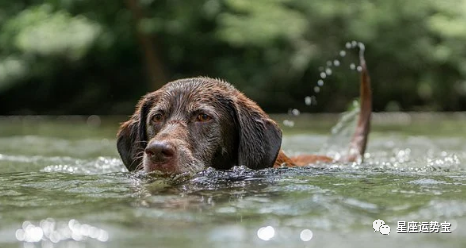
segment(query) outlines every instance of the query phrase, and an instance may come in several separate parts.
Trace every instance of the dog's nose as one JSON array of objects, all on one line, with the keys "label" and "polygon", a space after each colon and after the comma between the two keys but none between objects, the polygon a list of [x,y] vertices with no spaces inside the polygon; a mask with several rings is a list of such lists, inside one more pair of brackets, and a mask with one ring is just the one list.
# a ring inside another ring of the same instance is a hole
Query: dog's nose
[{"label": "dog's nose", "polygon": [[175,149],[174,145],[170,142],[164,141],[157,141],[149,144],[145,149],[145,153],[149,156],[152,161],[157,162],[163,162],[168,161],[174,157],[175,153]]}]

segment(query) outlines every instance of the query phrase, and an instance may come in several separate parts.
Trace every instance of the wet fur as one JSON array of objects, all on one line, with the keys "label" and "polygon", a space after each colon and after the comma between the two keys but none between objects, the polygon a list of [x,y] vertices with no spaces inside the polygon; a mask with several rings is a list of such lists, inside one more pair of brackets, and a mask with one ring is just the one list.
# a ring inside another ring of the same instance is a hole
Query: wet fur
[{"label": "wet fur", "polygon": [[[236,165],[245,165],[254,169],[259,169],[269,167],[274,163],[281,145],[281,132],[276,123],[267,116],[257,105],[228,83],[215,79],[198,77],[200,78],[183,79],[169,83],[157,91],[145,95],[138,104],[135,112],[129,121],[122,124],[118,136],[118,150],[126,167],[130,170],[143,169],[148,162],[144,161],[144,149],[151,140],[161,140],[168,139],[177,143],[178,153],[183,153],[178,159],[176,172],[189,171],[197,171],[206,167],[213,167],[217,169],[228,169]],[[212,116],[214,121],[208,124],[200,124],[192,121],[192,116],[199,110],[206,111]],[[151,124],[150,119],[153,114],[159,111],[169,113],[169,117],[161,126]]]},{"label": "wet fur", "polygon": [[[169,173],[177,173],[189,171],[199,171],[208,167],[219,169],[229,169],[237,165],[244,165],[252,169],[261,169],[270,167],[289,166],[301,166],[321,162],[333,162],[332,158],[315,155],[302,155],[291,158],[285,155],[281,149],[282,133],[278,126],[258,105],[228,83],[221,80],[204,77],[198,77],[173,81],[156,91],[143,96],[137,105],[136,110],[129,120],[122,124],[118,133],[117,147],[123,162],[130,171],[143,169],[148,172],[156,170]],[[361,63],[363,70],[361,77],[361,109],[357,128],[351,142],[349,155],[342,161],[354,161],[361,158],[365,150],[370,127],[371,101],[370,82],[365,62],[361,55]],[[161,141],[168,141],[176,147],[176,156],[169,163],[157,164],[148,159],[145,150],[149,143]],[[205,123],[199,123],[193,120],[194,116],[200,112],[205,112],[212,117],[212,121]],[[166,117],[162,123],[155,123],[151,120],[155,113],[164,112]]]}]

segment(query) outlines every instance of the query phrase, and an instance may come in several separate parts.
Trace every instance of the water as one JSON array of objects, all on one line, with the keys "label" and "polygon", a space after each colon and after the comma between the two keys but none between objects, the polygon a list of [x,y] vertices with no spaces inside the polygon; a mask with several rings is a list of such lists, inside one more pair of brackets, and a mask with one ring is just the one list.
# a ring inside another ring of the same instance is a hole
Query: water
[{"label": "water", "polygon": [[[191,177],[181,176],[177,178],[152,178],[140,173],[128,173],[119,159],[115,146],[115,134],[120,118],[114,118],[54,117],[2,118],[0,124],[0,247],[7,247],[402,247],[465,247],[466,243],[466,129],[463,124],[464,114],[452,115],[376,115],[365,162],[361,164],[337,164],[300,168],[285,168],[254,171],[239,167],[227,172],[207,170]],[[328,139],[329,130],[336,123],[335,116],[310,116],[303,114],[293,117],[294,127],[284,127],[285,134],[283,146],[287,154],[320,151]],[[398,221],[405,221],[450,223],[452,233],[397,233]],[[372,222],[381,219],[392,228],[389,236],[373,231]],[[279,123],[291,116],[275,116]]]}]

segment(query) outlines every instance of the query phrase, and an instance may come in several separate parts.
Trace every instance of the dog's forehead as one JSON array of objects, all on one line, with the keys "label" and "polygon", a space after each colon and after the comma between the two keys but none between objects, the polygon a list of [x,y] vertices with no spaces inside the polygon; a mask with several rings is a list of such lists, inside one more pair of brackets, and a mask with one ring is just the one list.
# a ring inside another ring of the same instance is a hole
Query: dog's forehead
[{"label": "dog's forehead", "polygon": [[173,81],[169,83],[164,86],[166,92],[174,92],[178,93],[183,92],[190,92],[188,93],[211,91],[218,91],[227,92],[236,91],[236,89],[230,84],[226,82],[221,80],[204,77],[198,77],[196,78],[192,78],[184,79]]},{"label": "dog's forehead", "polygon": [[224,81],[203,77],[199,77],[197,78],[191,78],[174,81],[168,83],[158,91],[160,97],[157,106],[169,108],[174,107],[179,110],[183,109],[188,111],[193,109],[200,108],[210,105],[214,105],[220,98],[227,98],[234,97],[238,91],[230,84]]},{"label": "dog's forehead", "polygon": [[167,84],[162,88],[164,93],[163,96],[168,97],[183,98],[192,102],[196,102],[212,100],[212,97],[217,96],[230,96],[238,91],[230,84],[224,81],[219,80],[210,78],[202,77],[196,78],[191,78],[174,81]]}]

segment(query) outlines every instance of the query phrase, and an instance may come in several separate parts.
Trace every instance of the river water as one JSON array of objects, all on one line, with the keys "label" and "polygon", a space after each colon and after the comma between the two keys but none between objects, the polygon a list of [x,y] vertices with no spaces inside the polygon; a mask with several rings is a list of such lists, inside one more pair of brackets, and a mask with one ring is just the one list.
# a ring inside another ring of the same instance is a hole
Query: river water
[{"label": "river water", "polygon": [[[320,165],[303,168],[285,168],[254,171],[239,167],[229,171],[206,170],[191,177],[155,178],[139,173],[126,172],[115,148],[115,134],[121,117],[4,117],[0,119],[0,247],[263,247],[466,247],[466,127],[464,114],[375,115],[368,149],[364,163]],[[294,118],[295,127],[284,127],[283,149],[289,154],[324,152],[327,147],[343,144],[345,139],[338,134],[328,135],[335,120],[334,116],[303,116]],[[385,228],[374,232],[373,221],[381,219],[390,227],[389,236]],[[275,116],[281,124],[288,116]]]}]

